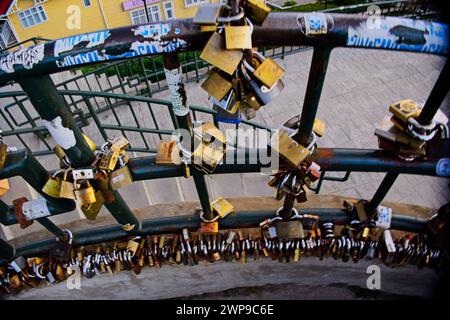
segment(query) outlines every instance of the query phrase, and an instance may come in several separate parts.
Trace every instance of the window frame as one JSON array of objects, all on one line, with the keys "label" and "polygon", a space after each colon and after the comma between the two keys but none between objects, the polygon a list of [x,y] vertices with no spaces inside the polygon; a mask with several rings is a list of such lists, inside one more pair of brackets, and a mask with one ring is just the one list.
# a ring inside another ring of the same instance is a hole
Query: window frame
[{"label": "window frame", "polygon": [[[163,2],[162,4],[164,12],[164,16],[166,20],[171,19],[176,19],[175,15],[175,11],[173,1],[165,1],[167,2]],[[167,12],[168,10],[166,8],[166,4],[170,4],[171,8],[170,9],[172,13],[172,17],[170,18],[168,18]]]},{"label": "window frame", "polygon": [[[83,4],[84,7],[88,8],[92,6],[92,1],[90,0],[82,0]],[[89,3],[89,5],[86,5],[86,1],[90,2]]]},{"label": "window frame", "polygon": [[187,0],[183,0],[184,2],[184,7],[187,8],[188,8],[200,5],[201,4],[207,3],[210,1],[206,0],[191,0],[192,2],[191,4],[187,4]]},{"label": "window frame", "polygon": [[[45,8],[41,5],[37,5],[18,12],[18,17],[21,24],[23,28],[27,29],[46,22],[49,20],[48,17],[47,13],[45,12]],[[35,15],[37,15],[40,21],[36,23]],[[30,20],[34,21],[31,25]],[[24,22],[25,20],[26,24],[25,26]],[[35,12],[32,11],[34,10]]]},{"label": "window frame", "polygon": [[[141,7],[137,9],[130,11],[129,11],[131,22],[134,25],[146,23],[155,23],[163,20],[162,19],[161,11],[159,3],[158,4],[151,6],[147,6],[147,7],[149,14],[154,21],[150,21],[149,17],[146,16],[146,12],[145,7]],[[137,12],[139,11],[143,11],[143,16],[146,17],[146,21],[142,22],[140,22],[136,24],[133,19],[133,13]],[[155,21],[154,18],[154,14],[156,14],[156,12],[159,18],[159,19]],[[155,12],[154,8],[158,9]]]}]

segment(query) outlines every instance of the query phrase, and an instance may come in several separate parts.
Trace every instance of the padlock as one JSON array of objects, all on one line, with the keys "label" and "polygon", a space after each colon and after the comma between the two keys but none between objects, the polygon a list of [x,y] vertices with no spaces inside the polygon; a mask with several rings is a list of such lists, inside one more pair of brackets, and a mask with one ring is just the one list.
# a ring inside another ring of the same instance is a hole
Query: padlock
[{"label": "padlock", "polygon": [[93,141],[86,135],[83,132],[82,134],[86,142],[91,150],[92,151],[94,152],[95,151],[97,147]]},{"label": "padlock", "polygon": [[220,217],[223,218],[234,211],[234,208],[232,204],[226,200],[221,197],[218,197],[217,199],[212,202],[211,203],[211,207],[214,213]]},{"label": "padlock", "polygon": [[66,155],[64,150],[60,145],[56,144],[54,148],[53,149],[53,150],[58,158],[61,160],[65,160]]},{"label": "padlock", "polygon": [[96,194],[94,189],[91,185],[89,181],[85,181],[80,184],[80,186],[77,185],[77,180],[74,180],[74,192],[76,199],[80,205],[80,206],[92,204],[92,203],[96,202]]},{"label": "padlock", "polygon": [[204,60],[222,70],[230,75],[234,73],[241,61],[244,53],[240,50],[227,50],[225,47],[225,40],[218,32],[214,32],[211,36],[204,48],[200,56],[200,58]]},{"label": "padlock", "polygon": [[3,169],[4,166],[6,161],[7,153],[7,145],[1,141],[0,142],[0,169]]},{"label": "padlock", "polygon": [[324,135],[326,127],[325,123],[321,120],[317,118],[314,121],[313,127],[313,131],[317,136],[321,137]]},{"label": "padlock", "polygon": [[198,145],[192,154],[193,162],[194,166],[208,173],[212,173],[225,154],[226,150],[226,137],[222,132],[211,123],[207,122],[208,123],[202,123],[200,126],[194,127],[193,131],[196,136],[201,139],[201,143],[198,143]]},{"label": "padlock", "polygon": [[297,202],[300,203],[307,202],[307,194],[303,187],[302,186],[300,191],[296,197]]},{"label": "padlock", "polygon": [[26,269],[27,265],[27,260],[22,256],[18,256],[20,257],[15,258],[10,264],[13,269],[18,273],[19,273]]},{"label": "padlock", "polygon": [[304,238],[304,232],[302,222],[299,220],[291,220],[289,221],[281,221],[277,223],[276,224],[276,233],[279,239],[286,239],[284,240],[297,239]]},{"label": "padlock", "polygon": [[395,256],[396,250],[397,252],[396,247],[394,242],[392,238],[392,234],[391,234],[390,230],[385,230],[383,231],[382,240],[382,244],[381,248],[382,252],[382,256],[384,263],[390,265],[393,261]]},{"label": "padlock", "polygon": [[313,161],[307,169],[307,172],[308,176],[312,182],[314,182],[318,180],[320,178],[321,174],[321,169],[319,165],[316,163],[314,162]]},{"label": "padlock", "polygon": [[234,92],[233,90],[230,90],[221,101],[217,100],[213,97],[211,96],[209,97],[209,101],[215,106],[219,107],[224,110],[232,114],[236,113],[238,109],[238,103],[236,103]]},{"label": "padlock", "polygon": [[375,226],[378,228],[383,229],[385,230],[390,228],[392,219],[392,208],[387,207],[383,206],[378,206],[376,210],[376,215]]},{"label": "padlock", "polygon": [[101,170],[106,170],[110,171],[114,170],[116,166],[119,159],[120,153],[120,149],[115,148],[111,148],[111,149],[106,150],[103,155],[102,155],[98,164],[98,168]]},{"label": "padlock", "polygon": [[69,181],[68,180],[68,175],[71,170],[69,169],[67,170],[65,170],[64,173],[63,178],[61,182],[59,198],[63,198],[75,200],[74,187],[73,182]]},{"label": "padlock", "polygon": [[270,58],[265,58],[263,55],[256,51],[252,53],[260,58],[261,62],[258,67],[254,70],[253,74],[255,77],[257,79],[269,89],[275,86],[275,85],[282,77],[285,73],[284,69],[281,68],[275,61]]},{"label": "padlock", "polygon": [[406,99],[397,102],[389,106],[389,112],[391,112],[395,118],[403,123],[408,123],[408,119],[411,117],[416,117],[420,114],[421,110],[421,109],[414,100]]},{"label": "padlock", "polygon": [[73,169],[72,172],[72,176],[73,180],[77,180],[94,179],[94,169],[93,167],[90,167],[86,168],[81,168]]},{"label": "padlock", "polygon": [[354,206],[356,210],[357,215],[360,222],[366,222],[368,219],[364,204],[367,202],[363,201],[358,201]]},{"label": "padlock", "polygon": [[271,145],[272,149],[282,156],[288,163],[290,165],[294,167],[298,167],[306,158],[310,153],[310,151],[294,140],[283,130],[279,130],[271,137]]},{"label": "padlock", "polygon": [[124,137],[122,136],[118,136],[111,139],[107,141],[110,143],[110,149],[115,149],[119,151],[122,150],[126,149],[129,145],[129,141]]},{"label": "padlock", "polygon": [[161,141],[158,146],[158,148],[156,158],[156,164],[169,164],[180,165],[181,163],[180,149],[179,148],[176,141]]},{"label": "padlock", "polygon": [[211,3],[209,4],[204,4],[198,7],[197,11],[193,19],[193,23],[195,24],[206,25],[214,25],[217,23],[217,19],[219,16],[221,12],[224,7],[221,3]]},{"label": "padlock", "polygon": [[[261,106],[266,105],[282,92],[285,86],[281,79],[277,81],[275,85],[271,88],[269,88],[254,78],[250,76],[249,72],[247,70],[248,63],[244,60],[241,66],[241,71],[243,75],[247,82],[247,86],[251,93],[255,98],[257,103]],[[250,70],[254,70],[253,68]]]},{"label": "padlock", "polygon": [[214,114],[214,119],[218,122],[228,123],[239,124],[241,121],[241,114],[239,110],[234,113],[231,113],[227,111],[216,105],[213,105],[213,110],[215,110],[217,114]]},{"label": "padlock", "polygon": [[247,0],[243,2],[243,6],[245,11],[246,17],[250,18],[252,22],[258,25],[262,25],[268,14],[269,14],[271,10],[267,5],[266,7],[265,3],[259,0]]},{"label": "padlock", "polygon": [[0,197],[1,197],[7,193],[10,189],[10,187],[8,179],[4,179],[0,180]]},{"label": "padlock", "polygon": [[114,193],[111,187],[110,186],[110,178],[106,171],[100,170],[102,171],[97,171],[97,172],[94,178],[95,188],[102,192],[103,199],[105,203],[109,204],[115,201],[116,198]]},{"label": "padlock", "polygon": [[200,227],[198,231],[201,233],[210,233],[214,234],[218,233],[219,230],[217,221],[214,221],[210,222],[201,222]]},{"label": "padlock", "polygon": [[58,238],[56,240],[55,244],[51,247],[50,252],[51,257],[57,259],[57,260],[68,261],[70,258],[70,254],[72,246],[73,236],[69,229],[65,229],[64,231],[67,235],[67,240],[62,240]]},{"label": "padlock", "polygon": [[241,26],[230,25],[226,25],[224,29],[225,29],[225,36],[226,48],[227,50],[240,49],[242,50],[247,49],[252,49],[252,40],[251,36],[252,32],[252,26],[246,24]]},{"label": "padlock", "polygon": [[135,255],[139,247],[139,242],[136,241],[136,238],[132,238],[134,239],[130,239],[127,243],[126,249],[130,251],[133,254],[131,255]]},{"label": "padlock", "polygon": [[132,184],[133,183],[133,179],[130,171],[128,167],[129,166],[124,166],[110,173],[110,184],[112,189],[115,190]]},{"label": "padlock", "polygon": [[47,182],[45,184],[42,189],[42,193],[43,192],[48,195],[55,198],[59,198],[60,196],[60,192],[62,179],[58,175],[62,173],[62,171],[58,170],[48,178]]},{"label": "padlock", "polygon": [[96,202],[81,206],[81,209],[85,216],[88,220],[95,220],[102,207],[105,202],[104,197],[101,191],[99,189],[95,194]]},{"label": "padlock", "polygon": [[225,96],[232,88],[232,83],[229,81],[217,71],[213,71],[208,77],[202,84],[201,87],[207,92],[209,96],[211,96],[218,101],[222,100]]}]

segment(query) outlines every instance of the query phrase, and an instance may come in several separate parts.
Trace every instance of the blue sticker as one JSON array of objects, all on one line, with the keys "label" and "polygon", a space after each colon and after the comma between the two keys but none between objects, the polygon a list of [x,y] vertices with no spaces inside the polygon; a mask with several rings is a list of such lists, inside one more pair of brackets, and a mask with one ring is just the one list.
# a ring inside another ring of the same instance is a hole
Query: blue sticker
[{"label": "blue sticker", "polygon": [[441,158],[436,165],[436,172],[437,176],[440,176],[445,177],[450,176],[450,158]]}]

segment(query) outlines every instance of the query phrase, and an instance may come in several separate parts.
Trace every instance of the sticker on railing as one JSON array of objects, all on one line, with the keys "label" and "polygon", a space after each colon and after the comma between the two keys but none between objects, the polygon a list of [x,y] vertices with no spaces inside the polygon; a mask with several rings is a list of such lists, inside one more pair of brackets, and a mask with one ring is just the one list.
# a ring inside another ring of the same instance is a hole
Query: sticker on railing
[{"label": "sticker on railing", "polygon": [[184,85],[183,81],[182,74],[179,69],[167,70],[169,69],[164,69],[169,90],[171,94],[171,99],[174,112],[177,116],[184,116],[189,113],[189,109],[186,105],[184,89]]},{"label": "sticker on railing", "polygon": [[143,25],[131,30],[134,31],[135,36],[142,36],[145,38],[161,39],[161,36],[167,35],[170,31],[172,27],[171,23],[166,23],[162,24],[155,24]]},{"label": "sticker on railing", "polygon": [[305,36],[312,37],[326,34],[331,31],[334,25],[334,21],[331,15],[320,13],[312,12],[314,13],[302,13],[297,16],[297,22],[302,32]]},{"label": "sticker on railing", "polygon": [[442,54],[448,53],[448,28],[445,24],[400,18],[378,16],[374,24],[373,17],[370,17],[366,20],[362,21],[356,26],[349,26],[348,31],[347,46],[364,47],[412,51],[429,53]]},{"label": "sticker on railing", "polygon": [[96,32],[85,34],[83,34],[56,40],[54,48],[54,56],[57,57],[62,53],[75,49],[79,49],[92,48],[103,44],[108,39],[111,33],[108,29],[103,31]]},{"label": "sticker on railing", "polygon": [[442,158],[437,162],[436,167],[436,172],[437,176],[441,176],[445,177],[450,176],[450,158]]},{"label": "sticker on railing", "polygon": [[47,202],[45,198],[41,198],[37,199],[25,202],[23,204],[22,210],[25,217],[28,221],[48,216],[50,216],[50,214],[49,210],[47,206]]},{"label": "sticker on railing", "polygon": [[14,52],[9,53],[5,55],[0,58],[0,69],[7,73],[14,73],[14,65],[20,65],[27,69],[32,69],[34,65],[42,61],[44,57],[44,44],[39,44],[34,46],[26,48],[23,48]]},{"label": "sticker on railing", "polygon": [[62,119],[59,115],[58,117],[52,120],[53,121],[42,120],[42,124],[46,127],[58,145],[59,144],[63,149],[67,150],[76,145],[76,139],[73,131],[68,128],[62,126]]}]

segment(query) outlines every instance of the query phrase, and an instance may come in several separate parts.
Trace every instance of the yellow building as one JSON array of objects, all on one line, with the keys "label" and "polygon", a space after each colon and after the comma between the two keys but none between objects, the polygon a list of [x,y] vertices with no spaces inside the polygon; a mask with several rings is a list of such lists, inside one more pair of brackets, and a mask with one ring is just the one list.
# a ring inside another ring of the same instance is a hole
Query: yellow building
[{"label": "yellow building", "polygon": [[24,41],[34,37],[50,39],[55,39],[77,34],[103,29],[143,23],[148,21],[153,22],[178,18],[185,18],[194,16],[199,4],[208,3],[215,3],[224,0],[146,0],[148,16],[147,18],[144,0],[0,0],[0,47],[3,49],[18,42]]}]

